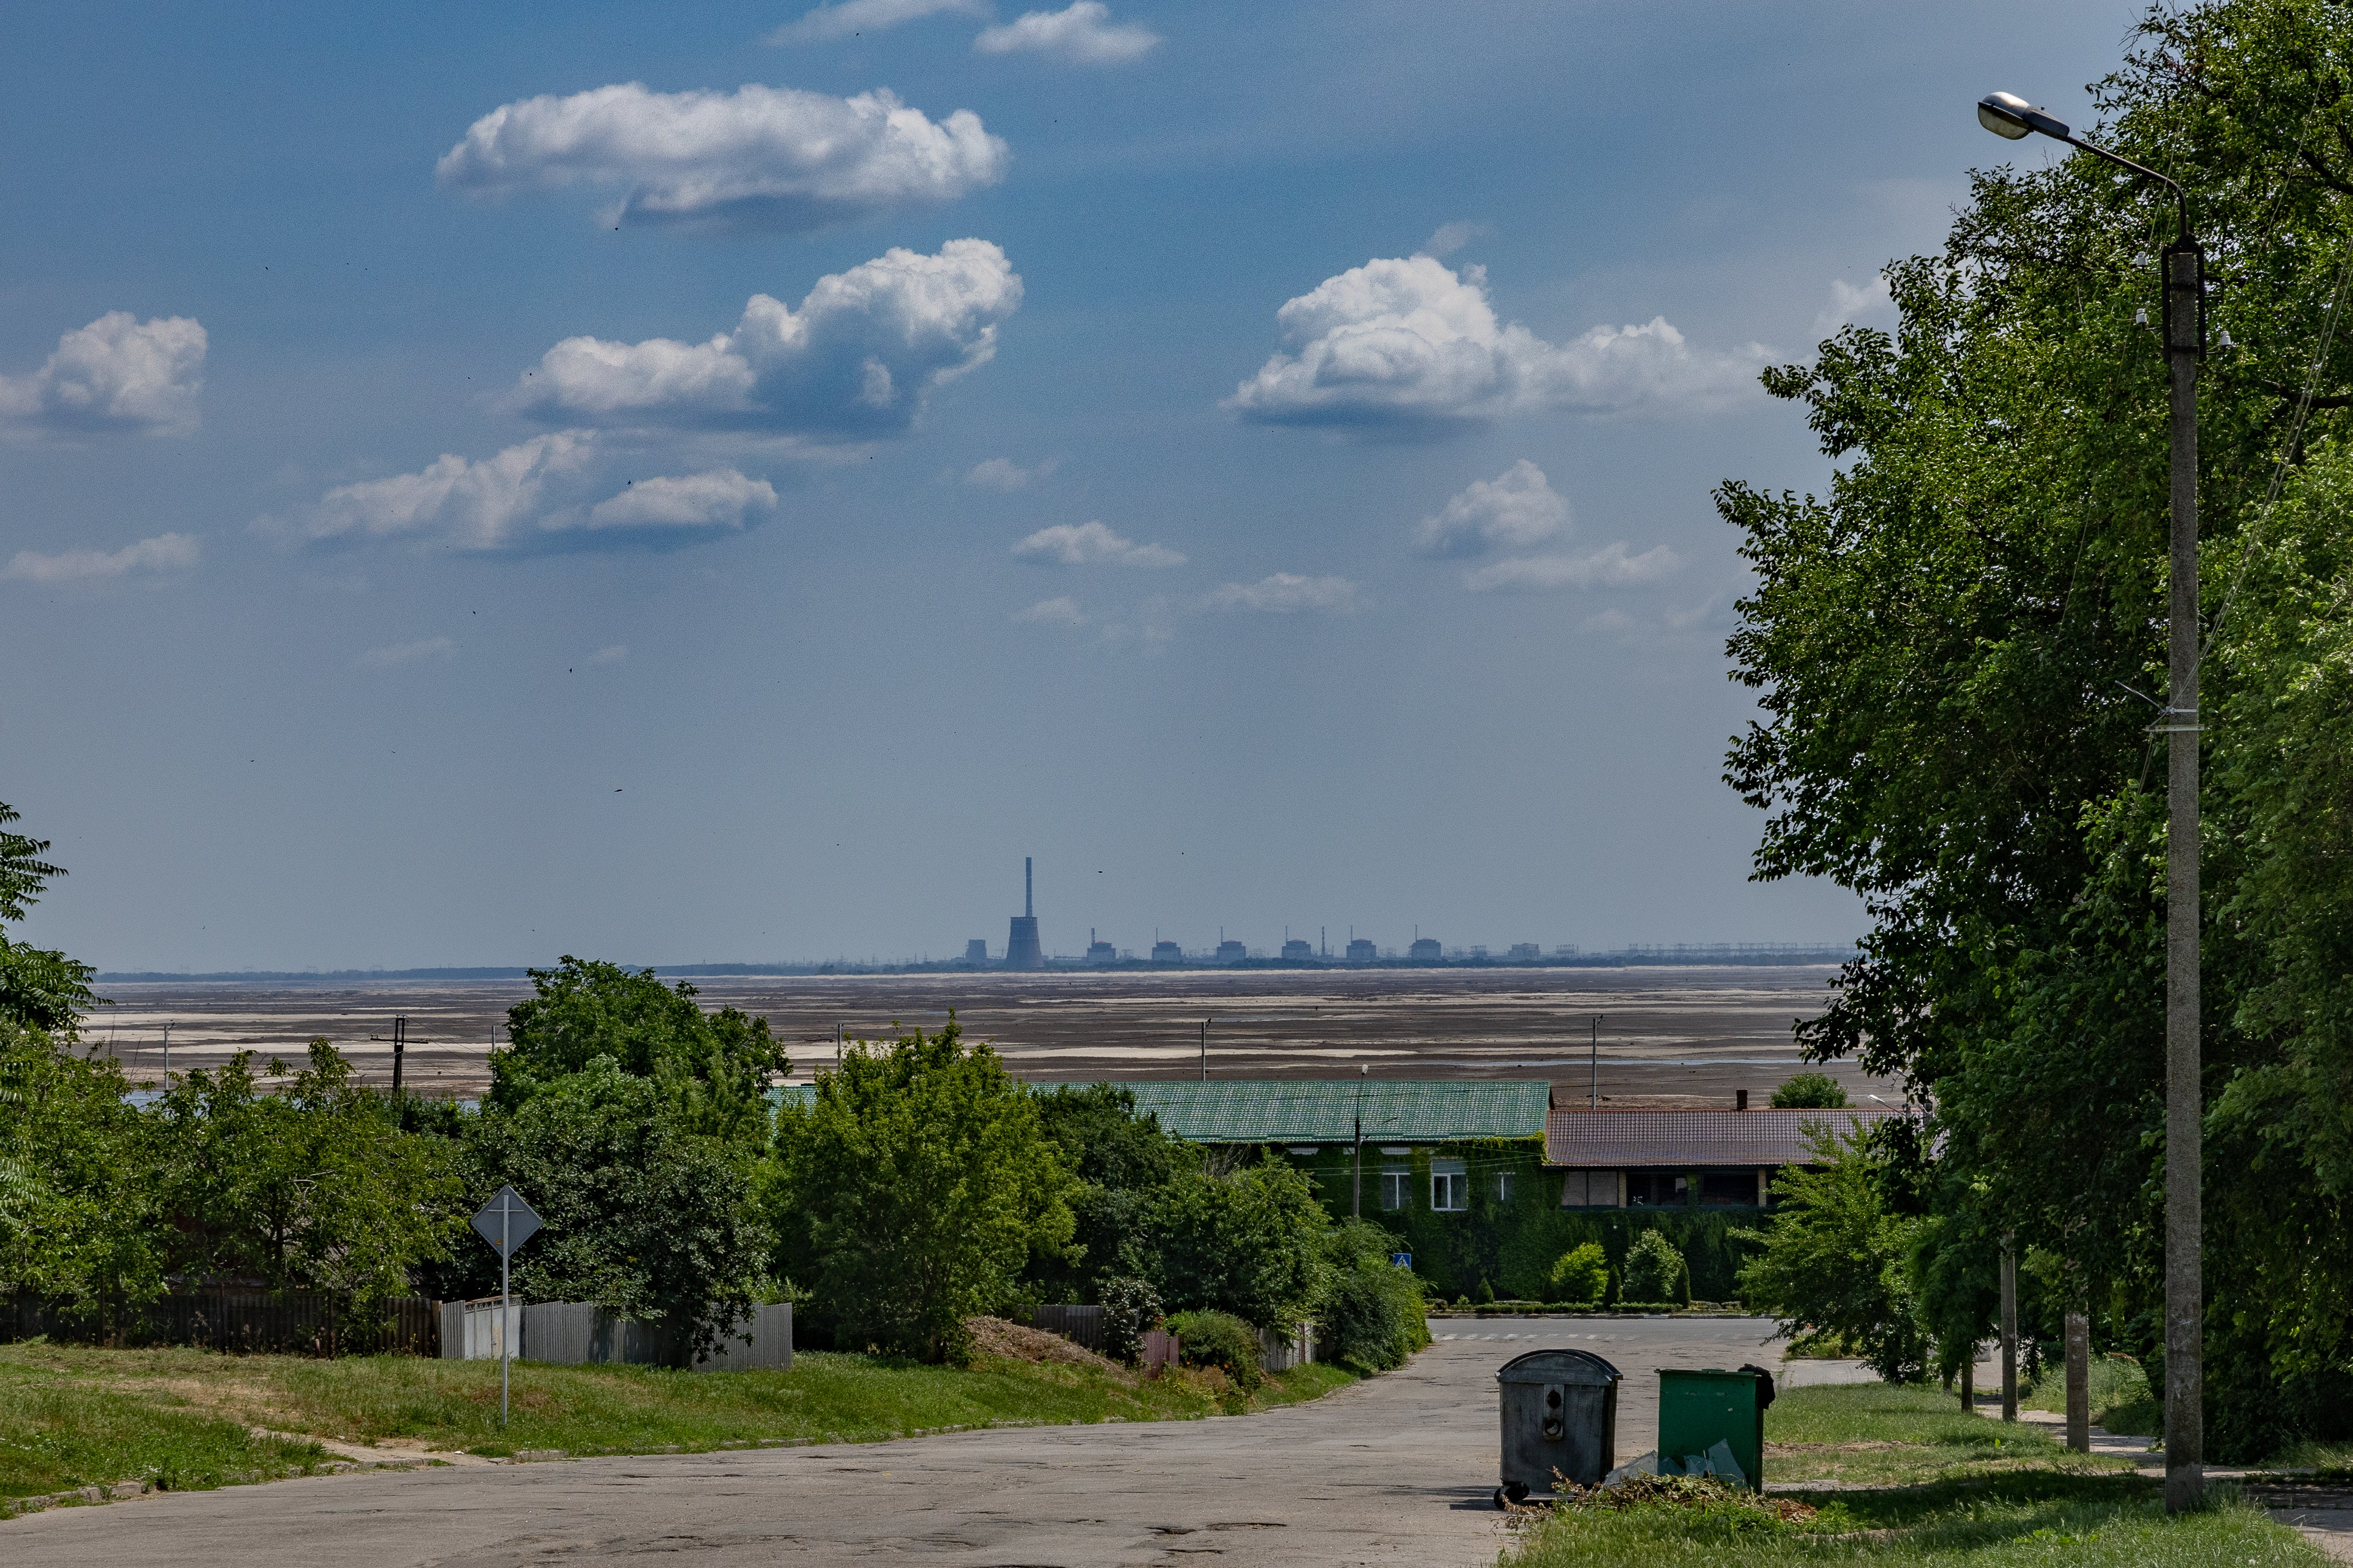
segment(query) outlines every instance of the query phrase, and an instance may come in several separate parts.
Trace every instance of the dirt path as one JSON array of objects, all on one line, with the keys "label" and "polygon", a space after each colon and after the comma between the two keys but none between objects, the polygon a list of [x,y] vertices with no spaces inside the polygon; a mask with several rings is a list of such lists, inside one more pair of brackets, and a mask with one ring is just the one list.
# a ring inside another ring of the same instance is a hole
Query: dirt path
[{"label": "dirt path", "polygon": [[[547,1560],[610,1561],[684,1551],[699,1564],[831,1563],[883,1553],[902,1563],[1067,1567],[1196,1561],[1253,1565],[1395,1563],[1431,1568],[1488,1564],[1504,1542],[1492,1505],[1498,1447],[1494,1369],[1522,1350],[1564,1345],[1598,1351],[1628,1374],[1620,1457],[1648,1448],[1657,1366],[1775,1363],[1767,1320],[1441,1321],[1441,1340],[1410,1366],[1312,1404],[1236,1419],[976,1432],[885,1444],[574,1461],[322,1478],[54,1511],[0,1524],[0,1558],[15,1568],[96,1563],[247,1568],[255,1562],[456,1568]],[[1807,1363],[1810,1381],[1841,1370]]]}]

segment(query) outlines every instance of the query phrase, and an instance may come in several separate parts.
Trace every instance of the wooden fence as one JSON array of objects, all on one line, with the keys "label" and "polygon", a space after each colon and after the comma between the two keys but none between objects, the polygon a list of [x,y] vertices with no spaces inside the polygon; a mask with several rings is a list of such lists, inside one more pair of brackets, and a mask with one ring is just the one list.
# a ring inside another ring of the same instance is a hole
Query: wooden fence
[{"label": "wooden fence", "polygon": [[376,1353],[438,1354],[438,1313],[432,1300],[417,1295],[383,1299],[354,1313],[336,1298],[321,1292],[196,1291],[174,1292],[140,1304],[110,1299],[83,1308],[21,1295],[0,1309],[0,1332],[17,1340],[45,1335],[58,1341],[129,1346],[183,1345],[232,1352],[325,1355]]},{"label": "wooden fence", "polygon": [[1101,1353],[1103,1346],[1103,1308],[1099,1305],[1041,1305],[1032,1310],[1028,1321],[1029,1326],[1069,1339],[1087,1349]]}]

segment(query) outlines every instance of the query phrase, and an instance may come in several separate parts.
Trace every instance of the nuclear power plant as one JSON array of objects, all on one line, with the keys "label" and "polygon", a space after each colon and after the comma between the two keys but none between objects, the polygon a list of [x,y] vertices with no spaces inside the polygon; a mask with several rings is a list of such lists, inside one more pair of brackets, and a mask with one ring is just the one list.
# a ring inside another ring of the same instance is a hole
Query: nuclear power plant
[{"label": "nuclear power plant", "polygon": [[1023,915],[1012,917],[1003,967],[1015,970],[1033,970],[1044,968],[1045,960],[1034,910],[1032,871],[1032,858],[1025,857],[1025,907]]}]

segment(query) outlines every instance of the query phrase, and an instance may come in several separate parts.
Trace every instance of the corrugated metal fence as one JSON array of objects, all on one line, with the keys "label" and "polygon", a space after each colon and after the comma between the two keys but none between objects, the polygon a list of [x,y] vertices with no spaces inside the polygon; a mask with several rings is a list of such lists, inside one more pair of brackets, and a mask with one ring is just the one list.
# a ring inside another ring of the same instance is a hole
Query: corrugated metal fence
[{"label": "corrugated metal fence", "polygon": [[438,1354],[438,1315],[431,1300],[417,1295],[383,1299],[355,1314],[335,1298],[322,1292],[179,1291],[140,1304],[109,1300],[83,1309],[22,1295],[6,1303],[0,1322],[8,1338],[22,1340],[44,1335],[58,1341],[132,1346],[185,1345],[225,1351],[309,1354],[409,1353],[428,1356]]},{"label": "corrugated metal fence", "polygon": [[1028,1321],[1029,1326],[1066,1338],[1089,1350],[1101,1353],[1103,1346],[1103,1308],[1099,1305],[1072,1305],[1050,1304],[1039,1306],[1032,1310]]}]

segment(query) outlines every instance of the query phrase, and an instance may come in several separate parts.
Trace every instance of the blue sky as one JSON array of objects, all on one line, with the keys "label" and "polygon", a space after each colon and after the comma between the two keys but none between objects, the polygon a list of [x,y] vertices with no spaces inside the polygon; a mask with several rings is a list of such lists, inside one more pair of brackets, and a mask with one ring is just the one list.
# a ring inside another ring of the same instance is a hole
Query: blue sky
[{"label": "blue sky", "polygon": [[1974,125],[1977,95],[2015,89],[2075,120],[2137,12],[2121,5],[1172,5],[846,0],[842,5],[84,5],[19,10],[0,72],[0,791],[69,868],[26,931],[111,969],[538,963],[564,951],[658,963],[994,949],[1033,854],[1048,949],[1307,934],[1491,943],[1844,940],[1862,922],[1837,889],[1746,882],[1757,818],[1719,782],[1722,751],[1751,710],[1722,653],[1745,574],[1708,495],[1721,479],[1818,489],[1827,476],[1797,413],[1755,390],[1757,365],[1801,359],[1841,319],[1884,321],[1878,268],[1937,242],[1971,165],[2016,155]]}]

